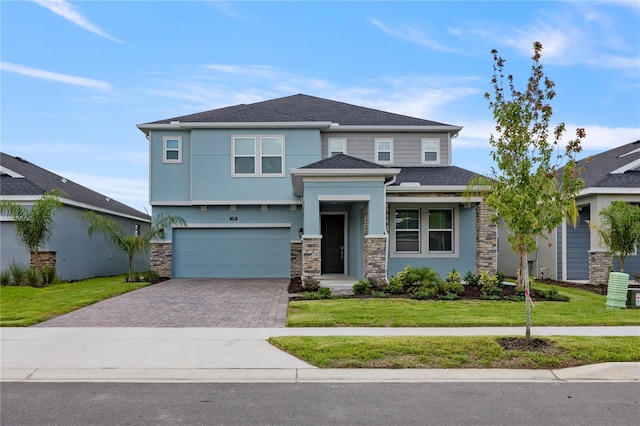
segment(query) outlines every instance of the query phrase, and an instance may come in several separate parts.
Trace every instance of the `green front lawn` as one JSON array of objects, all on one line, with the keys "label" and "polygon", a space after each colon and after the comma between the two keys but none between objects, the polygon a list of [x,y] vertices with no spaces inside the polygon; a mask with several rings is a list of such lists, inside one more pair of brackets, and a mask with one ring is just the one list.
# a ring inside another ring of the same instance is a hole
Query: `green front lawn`
[{"label": "green front lawn", "polygon": [[0,326],[29,326],[114,296],[147,286],[150,283],[125,283],[125,276],[115,276],[113,277],[96,278],[72,283],[63,283],[41,288],[4,286],[0,287]]},{"label": "green front lawn", "polygon": [[450,337],[446,336],[433,337],[423,336],[363,337],[309,337],[287,336],[268,339],[273,345],[315,366],[323,368],[488,368],[553,369],[605,362],[640,362],[640,337],[592,337],[558,336],[544,339],[551,345],[548,349],[542,352],[519,350],[504,350],[497,342],[497,337],[487,336]]},{"label": "green front lawn", "polygon": [[[304,301],[293,301],[289,303],[287,325],[291,327],[451,327],[476,326],[525,326],[525,302],[472,300],[444,301],[420,301],[408,299],[377,299],[339,299]],[[570,297],[570,302],[536,302],[531,314],[533,326],[636,325],[640,325],[640,309],[607,310],[605,305],[606,297],[590,292],[573,288],[555,287],[559,293]],[[537,288],[548,290],[552,285],[536,284]]]}]

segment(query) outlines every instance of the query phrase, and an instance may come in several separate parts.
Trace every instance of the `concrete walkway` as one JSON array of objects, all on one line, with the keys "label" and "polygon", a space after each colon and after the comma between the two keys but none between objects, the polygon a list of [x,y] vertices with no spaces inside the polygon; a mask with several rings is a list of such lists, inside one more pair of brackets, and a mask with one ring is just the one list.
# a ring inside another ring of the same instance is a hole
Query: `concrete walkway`
[{"label": "concrete walkway", "polygon": [[[92,381],[153,382],[307,382],[328,381],[332,382],[431,381],[589,381],[593,380],[622,381],[640,381],[640,363],[611,363],[557,370],[446,369],[419,370],[415,369],[318,369],[271,346],[266,340],[271,336],[302,335],[382,336],[403,335],[437,336],[442,335],[524,335],[523,327],[474,328],[188,328],[30,327],[30,328],[0,328],[0,377],[2,381]],[[532,327],[532,334],[536,336],[566,335],[621,336],[640,336],[640,327]]]}]

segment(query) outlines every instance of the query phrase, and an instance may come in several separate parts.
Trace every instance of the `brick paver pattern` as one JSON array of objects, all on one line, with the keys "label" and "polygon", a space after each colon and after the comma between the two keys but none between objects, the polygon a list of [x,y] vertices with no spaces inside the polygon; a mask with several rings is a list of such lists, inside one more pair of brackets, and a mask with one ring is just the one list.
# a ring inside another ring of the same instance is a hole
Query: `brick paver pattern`
[{"label": "brick paver pattern", "polygon": [[288,297],[288,279],[173,279],[111,298],[36,325],[42,327],[256,327],[260,328],[285,327]]}]

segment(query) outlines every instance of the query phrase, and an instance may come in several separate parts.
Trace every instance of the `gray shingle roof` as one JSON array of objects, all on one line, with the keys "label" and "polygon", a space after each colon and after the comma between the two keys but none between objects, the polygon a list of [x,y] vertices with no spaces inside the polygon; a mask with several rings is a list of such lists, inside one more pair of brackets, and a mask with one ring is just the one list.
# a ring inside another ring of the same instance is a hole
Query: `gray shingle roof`
[{"label": "gray shingle roof", "polygon": [[168,124],[172,121],[189,122],[209,122],[213,123],[230,122],[244,123],[249,122],[331,122],[343,125],[408,126],[450,126],[446,124],[354,105],[342,102],[325,99],[302,94],[249,104],[243,104],[152,122],[146,124]]},{"label": "gray shingle roof", "polygon": [[[593,156],[587,159],[581,160],[577,162],[577,167],[584,167],[581,177],[584,181],[584,188],[594,187],[640,188],[640,171],[628,171],[624,173],[616,174],[611,174],[612,171],[619,169],[631,163],[640,159],[640,141],[635,141]],[[633,150],[637,150],[637,152],[630,154]]]},{"label": "gray shingle roof", "polygon": [[302,169],[385,169],[387,167],[344,154],[338,154],[302,167]]},{"label": "gray shingle roof", "polygon": [[0,179],[0,194],[6,197],[24,195],[41,195],[50,190],[59,189],[65,192],[67,199],[95,207],[138,218],[142,220],[150,220],[149,216],[135,209],[99,193],[89,189],[70,180],[63,181],[63,177],[57,175],[25,160],[0,152],[0,165],[20,175],[24,178],[15,178],[4,174]]},{"label": "gray shingle roof", "polygon": [[400,173],[397,175],[395,183],[389,187],[399,186],[401,183],[418,182],[422,186],[466,186],[471,179],[477,174],[473,172],[454,166],[446,167],[402,167]]}]

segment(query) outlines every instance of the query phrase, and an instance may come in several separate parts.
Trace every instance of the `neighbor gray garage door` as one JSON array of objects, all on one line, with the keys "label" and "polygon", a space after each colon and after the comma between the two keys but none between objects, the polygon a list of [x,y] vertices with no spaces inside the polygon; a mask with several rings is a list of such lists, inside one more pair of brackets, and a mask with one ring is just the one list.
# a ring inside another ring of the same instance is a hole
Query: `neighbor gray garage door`
[{"label": "neighbor gray garage door", "polygon": [[222,278],[288,278],[290,274],[290,237],[288,228],[252,228],[230,229],[174,229],[173,234],[173,277],[192,278],[209,277]]}]

